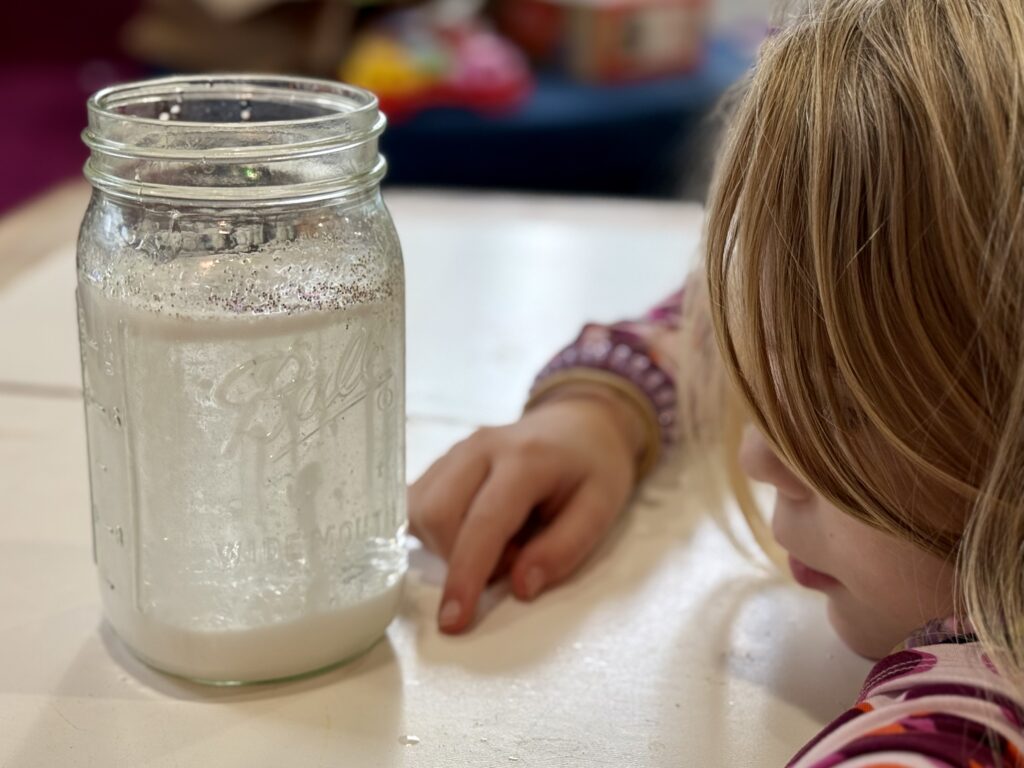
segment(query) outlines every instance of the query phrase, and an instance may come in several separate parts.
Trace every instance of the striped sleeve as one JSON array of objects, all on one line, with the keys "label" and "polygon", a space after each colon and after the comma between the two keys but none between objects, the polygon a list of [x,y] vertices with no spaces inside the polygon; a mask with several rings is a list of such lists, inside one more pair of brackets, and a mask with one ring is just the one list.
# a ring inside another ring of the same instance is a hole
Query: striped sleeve
[{"label": "striped sleeve", "polygon": [[881,661],[871,673],[856,705],[826,727],[789,763],[790,768],[1006,768],[1024,768],[1024,712],[1013,688],[1000,676],[976,642],[935,645],[902,650]]}]

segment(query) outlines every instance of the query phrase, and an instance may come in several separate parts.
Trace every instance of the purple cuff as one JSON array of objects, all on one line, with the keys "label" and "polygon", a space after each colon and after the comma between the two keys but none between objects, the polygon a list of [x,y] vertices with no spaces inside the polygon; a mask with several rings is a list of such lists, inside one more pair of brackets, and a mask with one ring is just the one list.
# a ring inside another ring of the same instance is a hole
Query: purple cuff
[{"label": "purple cuff", "polygon": [[623,378],[640,390],[652,405],[658,421],[663,444],[668,445],[675,443],[678,437],[677,424],[677,391],[673,377],[655,362],[644,339],[626,329],[596,325],[587,325],[576,341],[557,354],[536,377],[533,389],[551,376],[576,368],[585,368],[607,372]]}]

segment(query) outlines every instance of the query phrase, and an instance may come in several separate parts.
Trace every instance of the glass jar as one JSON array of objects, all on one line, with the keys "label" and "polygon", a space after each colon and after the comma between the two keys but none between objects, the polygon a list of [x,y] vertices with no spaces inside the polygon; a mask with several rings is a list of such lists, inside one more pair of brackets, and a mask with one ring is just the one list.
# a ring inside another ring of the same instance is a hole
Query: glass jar
[{"label": "glass jar", "polygon": [[84,172],[94,188],[78,244],[78,305],[90,470],[94,551],[107,618],[122,640],[144,662],[167,672],[206,682],[233,683],[284,678],[332,666],[368,649],[383,635],[397,608],[406,567],[404,455],[404,276],[399,242],[378,187],[386,167],[376,148],[385,123],[372,94],[340,83],[268,76],[171,77],[108,88],[91,97],[85,141],[92,151]]}]

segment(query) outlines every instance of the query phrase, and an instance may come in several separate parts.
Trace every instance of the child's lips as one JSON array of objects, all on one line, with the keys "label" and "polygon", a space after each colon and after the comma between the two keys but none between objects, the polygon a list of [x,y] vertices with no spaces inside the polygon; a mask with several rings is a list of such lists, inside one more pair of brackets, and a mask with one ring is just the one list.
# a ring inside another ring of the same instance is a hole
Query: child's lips
[{"label": "child's lips", "polygon": [[828,575],[815,570],[810,567],[792,555],[789,555],[789,566],[795,580],[803,586],[812,589],[823,591],[839,585],[839,581]]}]

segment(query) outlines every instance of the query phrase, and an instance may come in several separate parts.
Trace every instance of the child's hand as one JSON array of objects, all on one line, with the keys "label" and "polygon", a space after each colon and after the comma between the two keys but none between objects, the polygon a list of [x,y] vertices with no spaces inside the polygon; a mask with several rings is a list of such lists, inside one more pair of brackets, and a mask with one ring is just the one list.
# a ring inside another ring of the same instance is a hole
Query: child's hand
[{"label": "child's hand", "polygon": [[570,392],[534,407],[516,423],[502,427],[481,429],[451,449],[409,489],[410,530],[431,550],[448,561],[449,569],[438,619],[442,631],[459,633],[471,625],[480,594],[491,578],[509,572],[513,593],[526,601],[569,577],[606,534],[630,496],[635,478],[635,457],[642,447],[642,427],[629,407],[612,399]]}]

